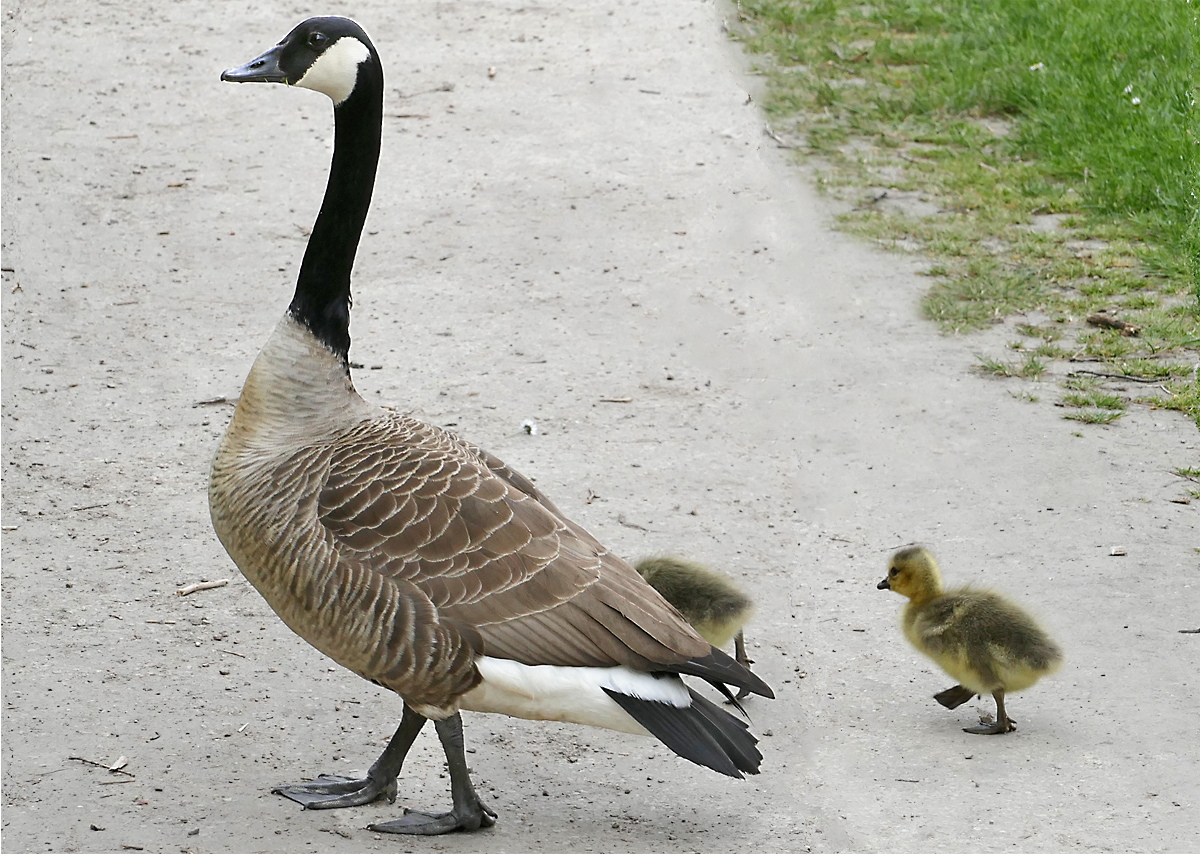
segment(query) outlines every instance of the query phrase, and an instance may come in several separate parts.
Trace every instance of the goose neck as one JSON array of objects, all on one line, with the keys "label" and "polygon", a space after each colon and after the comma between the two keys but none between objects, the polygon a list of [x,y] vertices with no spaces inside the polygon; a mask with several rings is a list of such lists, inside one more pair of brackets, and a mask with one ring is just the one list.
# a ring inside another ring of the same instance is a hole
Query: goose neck
[{"label": "goose neck", "polygon": [[344,362],[348,362],[349,337],[349,315],[351,303],[350,279],[357,249],[370,204],[380,151],[382,122],[383,79],[377,58],[373,55],[359,66],[358,81],[351,95],[334,107],[335,123],[334,151],[325,194],[304,255],[290,312]]}]

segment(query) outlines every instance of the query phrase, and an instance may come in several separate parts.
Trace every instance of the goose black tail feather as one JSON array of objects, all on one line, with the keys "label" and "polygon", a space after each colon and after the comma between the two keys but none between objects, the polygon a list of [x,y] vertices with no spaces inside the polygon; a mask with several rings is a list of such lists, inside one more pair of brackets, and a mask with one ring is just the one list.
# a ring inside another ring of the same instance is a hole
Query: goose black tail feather
[{"label": "goose black tail feather", "polygon": [[[710,654],[704,657],[694,658],[675,665],[656,666],[665,671],[695,676],[704,679],[715,686],[721,683],[744,689],[773,700],[775,696],[771,688],[755,674],[718,648],[710,646]],[[725,693],[728,689],[720,689]]]},{"label": "goose black tail feather", "polygon": [[728,776],[741,779],[747,774],[757,774],[763,756],[756,747],[757,739],[749,731],[748,726],[690,688],[691,706],[682,708],[656,701],[640,699],[605,688],[605,692],[639,723],[679,756]]}]

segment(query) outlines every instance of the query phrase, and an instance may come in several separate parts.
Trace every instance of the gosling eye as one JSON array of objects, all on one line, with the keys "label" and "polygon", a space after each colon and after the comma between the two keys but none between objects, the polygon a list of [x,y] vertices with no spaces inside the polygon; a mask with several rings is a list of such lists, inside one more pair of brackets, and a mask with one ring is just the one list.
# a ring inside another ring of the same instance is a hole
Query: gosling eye
[{"label": "gosling eye", "polygon": [[308,45],[314,48],[322,48],[328,40],[328,37],[324,34],[320,32],[313,32],[308,37],[307,41]]},{"label": "gosling eye", "polygon": [[894,567],[892,567],[889,571],[889,577],[894,577],[898,575],[898,569]]}]

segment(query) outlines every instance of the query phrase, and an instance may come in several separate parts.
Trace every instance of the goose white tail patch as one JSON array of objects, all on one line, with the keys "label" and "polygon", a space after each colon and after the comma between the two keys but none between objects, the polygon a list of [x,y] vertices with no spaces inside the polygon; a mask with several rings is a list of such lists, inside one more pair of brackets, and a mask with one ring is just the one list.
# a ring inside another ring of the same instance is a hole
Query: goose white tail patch
[{"label": "goose white tail patch", "polygon": [[620,693],[681,708],[691,705],[691,698],[681,679],[673,674],[657,677],[625,667],[568,667],[545,665],[531,666],[512,661],[484,656],[475,661],[484,681],[461,699],[460,708],[470,711],[491,712],[532,720],[555,720],[599,727],[648,736],[647,731],[604,692],[604,688]]},{"label": "goose white tail patch", "polygon": [[293,85],[321,92],[329,96],[336,106],[346,100],[353,91],[357,80],[358,66],[369,58],[370,52],[367,46],[355,37],[343,36],[321,54],[313,63],[303,77]]}]

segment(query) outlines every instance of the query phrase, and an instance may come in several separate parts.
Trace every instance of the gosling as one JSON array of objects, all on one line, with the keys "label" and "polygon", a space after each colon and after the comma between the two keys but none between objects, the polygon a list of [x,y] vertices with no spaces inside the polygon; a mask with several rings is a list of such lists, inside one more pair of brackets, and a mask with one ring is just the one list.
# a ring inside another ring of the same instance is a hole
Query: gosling
[{"label": "gosling", "polygon": [[877,585],[878,589],[890,589],[910,599],[902,614],[902,627],[907,640],[961,683],[934,696],[938,702],[952,710],[978,694],[991,693],[996,703],[996,719],[993,724],[964,728],[965,732],[984,735],[1003,734],[1016,730],[1016,722],[1005,713],[1005,694],[1032,687],[1041,677],[1055,672],[1062,663],[1062,650],[1026,612],[998,593],[966,588],[945,592],[936,559],[924,548],[912,547],[900,550],[890,559],[888,576]]},{"label": "gosling", "polygon": [[[657,556],[643,559],[636,564],[635,569],[659,594],[678,610],[706,641],[719,648],[725,647],[732,639],[735,643],[735,659],[747,669],[753,663],[746,652],[743,628],[755,611],[755,604],[728,576],[698,563],[674,556]],[[749,695],[744,689],[736,696],[739,700]]]}]

